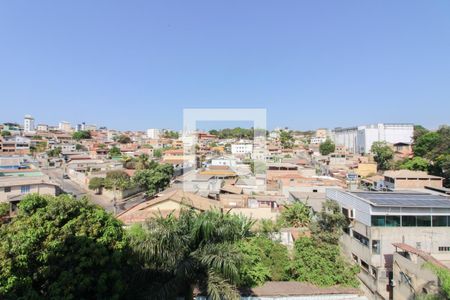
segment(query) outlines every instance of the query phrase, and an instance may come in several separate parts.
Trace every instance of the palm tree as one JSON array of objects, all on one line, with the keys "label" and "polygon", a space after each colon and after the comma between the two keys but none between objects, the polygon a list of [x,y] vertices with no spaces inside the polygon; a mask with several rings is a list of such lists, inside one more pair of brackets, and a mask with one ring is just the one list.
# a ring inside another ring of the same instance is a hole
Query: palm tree
[{"label": "palm tree", "polygon": [[250,229],[254,222],[244,217],[221,212],[215,210],[202,213],[197,212],[192,209],[182,209],[177,219],[173,213],[166,217],[158,216],[149,220],[141,228],[141,234],[131,236],[131,245],[146,267],[143,271],[154,281],[143,285],[148,287],[148,291],[144,291],[147,297],[158,299],[173,299],[180,295],[186,300],[194,298],[194,287],[213,300],[228,299],[235,299],[240,298],[235,287],[239,282],[239,275],[240,253],[233,243],[250,235]]},{"label": "palm tree", "polygon": [[149,157],[147,154],[143,153],[138,157],[136,165],[136,170],[143,170],[149,168],[150,164]]}]

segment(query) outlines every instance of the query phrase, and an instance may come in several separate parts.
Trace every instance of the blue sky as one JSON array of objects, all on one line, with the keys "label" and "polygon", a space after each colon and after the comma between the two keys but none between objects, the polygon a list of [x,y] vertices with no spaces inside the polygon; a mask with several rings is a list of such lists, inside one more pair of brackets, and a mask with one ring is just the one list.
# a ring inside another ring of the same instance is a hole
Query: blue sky
[{"label": "blue sky", "polygon": [[450,122],[450,1],[346,1],[259,0],[193,1],[97,1],[88,0],[66,1],[15,1],[0,1],[0,121],[21,121],[24,114],[32,114],[38,123],[55,124],[62,120],[93,123],[119,129],[143,129],[151,127],[182,128],[182,108],[267,108],[269,127],[284,126],[299,129],[356,125],[377,122],[411,122],[433,127]]}]

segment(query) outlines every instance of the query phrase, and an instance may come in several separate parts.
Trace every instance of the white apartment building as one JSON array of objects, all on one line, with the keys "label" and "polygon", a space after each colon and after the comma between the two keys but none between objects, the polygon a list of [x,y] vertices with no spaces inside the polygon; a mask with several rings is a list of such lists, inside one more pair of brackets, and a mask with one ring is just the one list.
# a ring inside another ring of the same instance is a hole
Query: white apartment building
[{"label": "white apartment building", "polygon": [[253,144],[249,143],[241,143],[237,144],[232,144],[231,147],[231,151],[233,155],[246,154],[251,154],[253,150]]},{"label": "white apartment building", "polygon": [[24,120],[24,132],[33,132],[35,131],[34,118],[30,115],[25,115]]},{"label": "white apartment building", "polygon": [[310,144],[314,144],[317,145],[322,143],[326,141],[326,137],[325,137],[313,136],[315,137],[311,137],[310,142]]},{"label": "white apartment building", "polygon": [[373,143],[378,141],[382,142],[386,142],[390,144],[403,143],[411,144],[414,130],[413,124],[394,124],[381,123],[377,124],[374,124],[348,128],[335,128],[332,132],[332,138],[335,144],[345,146],[348,151],[352,153],[367,154],[369,153]]},{"label": "white apartment building", "polygon": [[63,121],[59,123],[58,129],[65,132],[71,132],[72,128],[71,130],[71,125],[70,123],[66,121]]},{"label": "white apartment building", "polygon": [[37,127],[37,131],[41,131],[46,132],[49,130],[49,126],[45,124],[38,124]]},{"label": "white apartment building", "polygon": [[432,255],[438,259],[447,257],[450,249],[450,199],[446,197],[424,193],[404,192],[352,192],[334,189],[327,189],[326,194],[327,198],[338,202],[342,209],[343,214],[348,217],[349,225],[341,239],[341,246],[345,255],[361,267],[361,271],[358,275],[363,284],[361,287],[371,299],[390,299],[395,292],[393,276],[393,255],[396,250],[393,244],[400,243],[407,244]]},{"label": "white apartment building", "polygon": [[150,139],[159,139],[161,135],[161,130],[159,129],[154,128],[150,129],[147,129],[147,137]]}]

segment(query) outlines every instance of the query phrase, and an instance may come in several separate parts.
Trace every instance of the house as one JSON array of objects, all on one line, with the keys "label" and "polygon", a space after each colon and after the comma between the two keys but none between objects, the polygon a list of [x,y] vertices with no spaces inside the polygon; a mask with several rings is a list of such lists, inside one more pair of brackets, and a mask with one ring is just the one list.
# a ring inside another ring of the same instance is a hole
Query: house
[{"label": "house", "polygon": [[12,136],[8,137],[0,137],[0,153],[5,153],[9,155],[13,154],[17,154],[21,155],[28,154],[30,153],[30,149],[31,141],[29,138],[18,136]]},{"label": "house", "polygon": [[152,199],[139,204],[125,211],[116,217],[127,225],[144,222],[147,219],[160,214],[165,216],[171,213],[179,213],[183,207],[192,208],[198,211],[204,211],[214,209],[222,209],[220,202],[196,195],[196,194],[177,189],[175,190],[167,190],[161,193]]},{"label": "house", "polygon": [[393,258],[393,275],[392,282],[394,299],[399,300],[408,300],[413,299],[420,294],[438,294],[442,284],[432,268],[435,267],[449,271],[450,256],[450,252],[444,253],[445,257],[440,256],[439,260],[435,256],[404,243],[394,243],[395,250]]},{"label": "house", "polygon": [[426,193],[402,192],[352,192],[334,189],[327,189],[326,194],[328,199],[335,200],[341,207],[343,214],[347,217],[349,224],[341,238],[341,246],[346,256],[361,267],[361,271],[358,275],[371,299],[391,299],[393,291],[392,281],[393,275],[393,256],[396,250],[394,244],[399,243],[413,245],[420,250],[435,255],[447,255],[450,248],[450,198]]},{"label": "house", "polygon": [[395,171],[384,171],[385,185],[389,190],[406,189],[423,189],[426,187],[439,188],[443,188],[443,182],[444,178],[437,176],[429,175],[423,171],[399,170]]},{"label": "house", "polygon": [[24,175],[24,171],[16,172],[16,175],[10,173],[13,171],[9,171],[9,176],[0,176],[0,203],[6,202],[11,204],[11,209],[14,211],[19,203],[26,194],[35,193],[46,195],[51,195],[56,196],[59,192],[59,186],[51,181],[48,177],[39,172],[32,171],[30,174]]}]

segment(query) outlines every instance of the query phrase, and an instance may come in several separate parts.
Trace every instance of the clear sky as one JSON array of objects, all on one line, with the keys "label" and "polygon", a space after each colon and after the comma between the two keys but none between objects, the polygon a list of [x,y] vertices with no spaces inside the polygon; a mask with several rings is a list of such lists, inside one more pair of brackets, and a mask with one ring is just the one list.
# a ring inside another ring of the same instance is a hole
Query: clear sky
[{"label": "clear sky", "polygon": [[286,126],[295,129],[312,129],[320,127],[348,126],[378,122],[412,122],[431,127],[450,122],[450,0],[419,1],[303,0],[245,0],[115,1],[111,0],[29,1],[0,1],[0,121],[22,121],[23,114],[32,114],[38,123],[56,124],[63,119],[76,124],[83,121],[119,129],[182,128],[182,108],[267,108],[269,127]]}]

